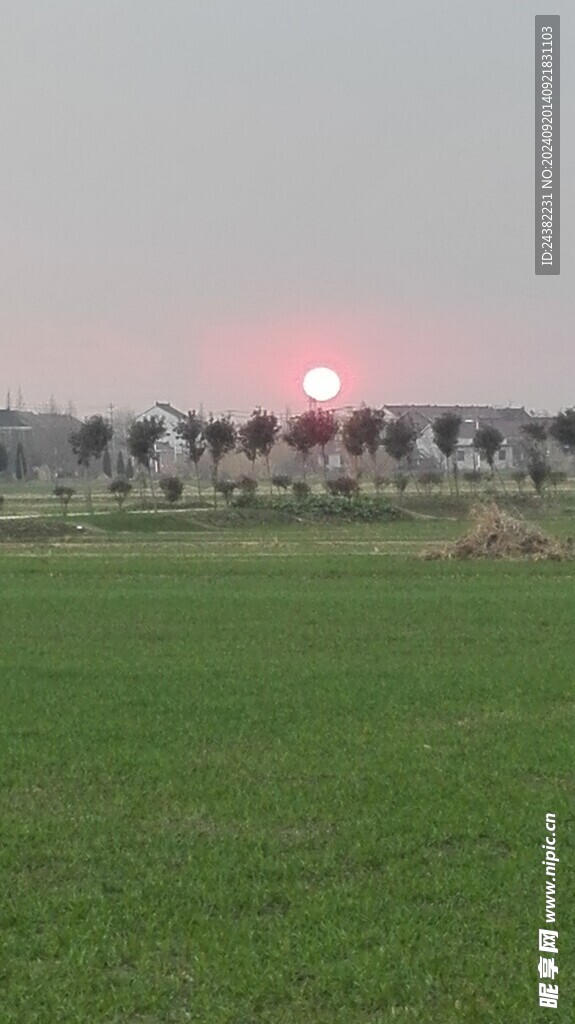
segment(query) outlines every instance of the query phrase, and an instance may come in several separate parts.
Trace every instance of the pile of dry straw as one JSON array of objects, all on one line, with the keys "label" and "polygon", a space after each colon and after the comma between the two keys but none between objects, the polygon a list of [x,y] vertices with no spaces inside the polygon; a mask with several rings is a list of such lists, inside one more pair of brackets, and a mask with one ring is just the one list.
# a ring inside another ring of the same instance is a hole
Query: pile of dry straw
[{"label": "pile of dry straw", "polygon": [[574,556],[572,539],[565,542],[547,536],[538,529],[517,516],[512,516],[493,503],[489,505],[478,505],[473,508],[471,514],[473,525],[471,531],[452,543],[437,547],[426,552],[425,558],[438,558],[473,559],[477,558],[506,559],[522,558],[563,560]]}]

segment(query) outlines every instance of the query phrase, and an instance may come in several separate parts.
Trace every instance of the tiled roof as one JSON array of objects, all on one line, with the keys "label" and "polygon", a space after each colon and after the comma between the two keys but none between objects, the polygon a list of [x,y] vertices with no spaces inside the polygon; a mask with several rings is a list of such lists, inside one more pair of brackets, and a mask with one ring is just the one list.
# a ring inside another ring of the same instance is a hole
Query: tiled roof
[{"label": "tiled roof", "polygon": [[390,405],[386,407],[398,417],[409,416],[420,433],[429,428],[437,417],[447,412],[455,412],[462,418],[459,434],[460,439],[473,438],[477,427],[489,425],[497,428],[507,441],[524,439],[521,428],[524,423],[533,422],[533,417],[522,407],[462,406],[422,406],[414,405],[394,406]]},{"label": "tiled roof", "polygon": [[18,429],[27,430],[31,428],[29,426],[25,421],[17,412],[9,409],[0,409],[0,429]]},{"label": "tiled roof", "polygon": [[386,405],[387,409],[398,416],[409,414],[425,417],[431,422],[439,416],[447,412],[457,412],[463,420],[469,419],[492,423],[499,420],[522,422],[528,422],[533,419],[524,407],[497,407],[485,405],[464,406],[456,405]]},{"label": "tiled roof", "polygon": [[170,403],[166,402],[160,402],[156,401],[154,408],[159,408],[167,414],[180,418],[185,418],[185,414],[171,405]]}]

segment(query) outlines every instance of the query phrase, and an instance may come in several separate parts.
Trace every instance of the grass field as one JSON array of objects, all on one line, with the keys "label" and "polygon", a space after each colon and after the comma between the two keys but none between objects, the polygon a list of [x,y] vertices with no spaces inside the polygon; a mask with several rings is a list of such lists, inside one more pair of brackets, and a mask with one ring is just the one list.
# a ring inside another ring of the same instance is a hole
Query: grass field
[{"label": "grass field", "polygon": [[[558,826],[559,1022],[573,1020],[573,714],[574,563],[430,563],[414,557],[423,545],[461,532],[461,523],[428,521],[341,525],[209,524],[181,529],[175,515],[126,531],[120,515],[103,518],[67,540],[20,538],[0,546],[0,770],[3,818],[1,1020],[7,1024],[333,1024],[538,1022],[538,929],[544,927],[544,814],[556,813]],[[570,528],[569,517],[555,515],[563,534]]]}]

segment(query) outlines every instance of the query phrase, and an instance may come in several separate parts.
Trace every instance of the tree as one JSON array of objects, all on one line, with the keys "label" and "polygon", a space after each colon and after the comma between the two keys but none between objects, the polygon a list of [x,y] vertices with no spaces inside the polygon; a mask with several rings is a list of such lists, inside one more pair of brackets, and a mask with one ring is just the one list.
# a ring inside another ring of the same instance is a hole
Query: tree
[{"label": "tree", "polygon": [[204,419],[194,410],[188,412],[186,417],[176,428],[176,433],[184,442],[186,446],[188,457],[194,464],[195,468],[198,493],[201,497],[201,481],[199,471],[199,462],[206,449],[207,445],[204,435]]},{"label": "tree", "polygon": [[406,489],[409,481],[409,477],[403,473],[402,474],[398,469],[394,475],[393,482],[398,494],[401,502],[403,500],[403,496]]},{"label": "tree", "polygon": [[371,457],[373,466],[373,476],[375,480],[377,465],[377,453],[382,444],[382,438],[385,415],[385,410],[365,406],[354,411],[344,424],[342,438],[344,446],[348,452],[355,460],[356,478],[358,474],[358,459],[366,450]]},{"label": "tree", "polygon": [[96,415],[85,419],[79,429],[69,434],[69,442],[80,466],[84,467],[86,487],[86,497],[89,510],[93,512],[89,473],[91,460],[100,459],[113,437],[113,428],[109,422],[100,415]]},{"label": "tree", "polygon": [[547,438],[547,431],[544,424],[535,422],[522,425],[522,431],[526,439],[527,457],[527,471],[537,494],[542,496],[549,471],[546,442]]},{"label": "tree", "polygon": [[102,462],[102,471],[107,477],[111,479],[112,475],[112,471],[111,456],[108,447],[104,452]]},{"label": "tree", "polygon": [[128,495],[132,489],[132,484],[124,477],[119,476],[110,482],[108,489],[117,502],[120,510],[122,510],[124,502]]},{"label": "tree", "polygon": [[327,480],[327,471],[326,446],[336,437],[339,426],[332,411],[319,408],[310,410],[305,415],[309,415],[315,444],[320,447],[322,455],[322,461],[324,480]]},{"label": "tree", "polygon": [[0,473],[6,472],[8,468],[9,461],[8,454],[7,450],[3,443],[0,442]]},{"label": "tree", "polygon": [[454,412],[447,411],[436,418],[433,423],[432,430],[434,442],[446,460],[448,467],[451,462],[452,473],[457,494],[459,490],[458,484],[457,461],[455,455],[459,437],[459,433],[462,421],[461,416]]},{"label": "tree", "polygon": [[528,472],[536,492],[540,497],[543,493],[549,470],[546,459],[542,453],[534,447],[529,454],[528,463]]},{"label": "tree", "polygon": [[311,450],[318,445],[321,449],[324,469],[324,476],[326,476],[326,465],[325,446],[337,435],[338,425],[333,412],[321,409],[311,409],[292,419],[283,435],[286,443],[301,455],[303,468],[303,480],[306,480],[307,461]]},{"label": "tree", "polygon": [[359,416],[360,410],[356,410],[343,422],[342,433],[342,443],[345,450],[354,462],[355,479],[357,480],[359,476],[359,460],[364,453],[365,449],[365,442]]},{"label": "tree", "polygon": [[176,504],[182,496],[184,486],[182,480],[176,476],[165,476],[160,481],[160,488],[166,500],[172,505]]},{"label": "tree", "polygon": [[570,408],[557,414],[549,428],[549,432],[553,438],[567,450],[572,453],[575,451],[575,408]]},{"label": "tree", "polygon": [[127,438],[128,449],[131,455],[142,468],[147,470],[154,509],[157,512],[157,506],[152,477],[151,465],[155,455],[155,447],[157,443],[166,433],[164,417],[151,416],[138,420],[134,420],[129,427]]},{"label": "tree", "polygon": [[26,479],[28,470],[27,467],[27,462],[23,446],[21,442],[18,442],[16,452],[16,464],[15,468],[16,474],[16,478],[20,481]]},{"label": "tree", "polygon": [[212,477],[214,489],[214,504],[217,505],[217,487],[219,466],[225,455],[234,450],[236,443],[236,427],[229,416],[216,418],[211,415],[204,428],[204,436],[212,461]]},{"label": "tree", "polygon": [[53,494],[59,500],[63,515],[66,516],[69,503],[75,493],[74,489],[70,487],[61,485],[57,485],[54,489]]},{"label": "tree", "polygon": [[134,469],[133,462],[131,457],[129,457],[126,466],[126,478],[131,481],[134,477]]},{"label": "tree", "polygon": [[255,461],[259,456],[265,459],[270,492],[272,488],[269,459],[271,452],[281,430],[277,417],[272,413],[257,407],[249,419],[239,427],[238,432],[239,449],[244,453],[252,465],[252,475],[255,475]]},{"label": "tree", "polygon": [[383,439],[383,445],[388,455],[396,461],[398,471],[402,461],[409,461],[414,451],[417,437],[417,432],[413,422],[407,417],[388,422]]},{"label": "tree", "polygon": [[116,464],[116,478],[122,478],[126,476],[126,469],[123,454],[121,450],[120,450],[117,457]]},{"label": "tree", "polygon": [[302,459],[303,478],[303,482],[306,483],[307,462],[310,452],[315,444],[315,433],[313,429],[314,422],[310,417],[310,413],[314,411],[311,410],[292,419],[284,433],[283,438],[287,445],[299,453]]},{"label": "tree", "polygon": [[547,431],[545,425],[537,422],[522,424],[522,431],[528,440],[528,444],[541,444],[547,440]]},{"label": "tree", "polygon": [[477,429],[474,436],[473,443],[474,448],[485,458],[490,468],[492,478],[493,478],[495,469],[495,456],[503,444],[504,438],[500,431],[496,427],[486,424]]}]

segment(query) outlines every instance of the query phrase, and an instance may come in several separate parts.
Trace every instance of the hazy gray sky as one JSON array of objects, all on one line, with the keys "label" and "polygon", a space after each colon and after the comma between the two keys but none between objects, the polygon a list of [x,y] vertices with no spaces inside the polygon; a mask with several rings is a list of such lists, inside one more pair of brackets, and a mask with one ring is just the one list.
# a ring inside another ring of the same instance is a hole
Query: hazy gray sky
[{"label": "hazy gray sky", "polygon": [[342,402],[513,402],[552,409],[575,402],[573,246],[574,9],[564,1],[552,6],[562,16],[562,272],[560,277],[535,277],[533,269],[533,17],[542,7],[530,0],[475,0],[387,4],[374,0],[4,0],[0,17],[0,108],[3,156],[0,167],[2,219],[1,387],[21,388],[29,405],[72,398],[85,413],[112,402],[142,411],[159,398],[183,407],[249,410],[254,404],[298,408],[302,374],[316,363],[332,365],[343,376]]}]

